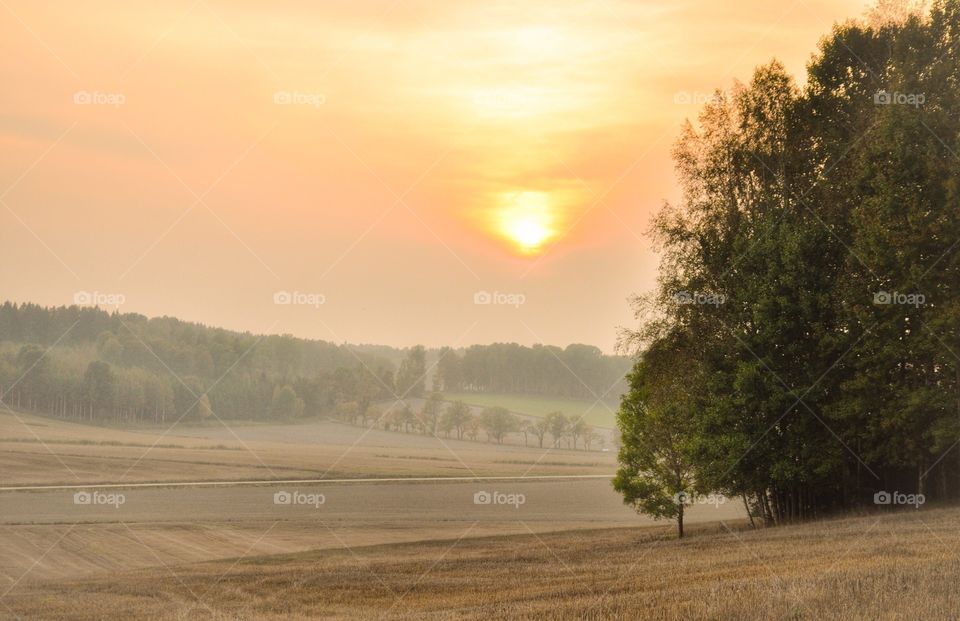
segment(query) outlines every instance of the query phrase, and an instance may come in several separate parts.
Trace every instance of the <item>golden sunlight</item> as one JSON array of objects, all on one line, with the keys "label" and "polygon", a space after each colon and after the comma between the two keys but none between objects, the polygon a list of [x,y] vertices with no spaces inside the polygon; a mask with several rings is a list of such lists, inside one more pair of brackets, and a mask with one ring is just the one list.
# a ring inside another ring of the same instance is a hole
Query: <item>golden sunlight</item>
[{"label": "golden sunlight", "polygon": [[497,213],[497,223],[499,231],[514,243],[521,252],[531,254],[538,252],[546,241],[555,235],[554,224],[554,215],[551,210],[550,200],[546,193],[533,191],[522,191],[505,194],[502,198],[504,204]]}]

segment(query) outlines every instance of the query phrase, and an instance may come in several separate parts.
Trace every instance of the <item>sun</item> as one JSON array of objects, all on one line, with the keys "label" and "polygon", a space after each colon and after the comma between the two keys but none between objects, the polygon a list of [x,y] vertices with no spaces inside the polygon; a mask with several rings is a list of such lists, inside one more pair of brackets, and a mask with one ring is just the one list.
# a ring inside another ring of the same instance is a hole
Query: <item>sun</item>
[{"label": "sun", "polygon": [[555,235],[554,220],[548,195],[544,192],[528,191],[521,191],[503,195],[502,200],[503,204],[498,213],[498,227],[501,233],[513,242],[520,251],[526,254],[533,254],[539,251],[545,242]]}]

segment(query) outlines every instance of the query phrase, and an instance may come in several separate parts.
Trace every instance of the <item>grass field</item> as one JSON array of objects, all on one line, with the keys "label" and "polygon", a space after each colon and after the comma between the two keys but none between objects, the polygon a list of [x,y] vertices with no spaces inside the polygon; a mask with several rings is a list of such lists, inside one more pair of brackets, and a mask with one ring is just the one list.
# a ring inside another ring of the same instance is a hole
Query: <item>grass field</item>
[{"label": "grass field", "polygon": [[3,602],[7,613],[24,618],[269,619],[559,619],[737,619],[747,621],[778,619],[955,619],[960,611],[960,591],[955,587],[960,570],[960,509],[952,508],[872,515],[754,531],[743,524],[707,524],[691,528],[689,538],[675,541],[671,526],[476,538],[460,536],[436,541],[255,557],[129,572],[80,581],[36,583],[10,593]]},{"label": "grass field", "polygon": [[222,425],[122,429],[75,423],[21,413],[0,412],[0,485],[105,483],[110,482],[276,479],[375,476],[508,476],[558,474],[607,474],[616,470],[614,453],[555,450],[496,445],[369,429],[325,421],[299,424],[253,425],[228,421]]},{"label": "grass field", "polygon": [[593,426],[613,429],[616,425],[615,414],[617,405],[602,401],[598,403],[592,400],[545,397],[526,395],[474,393],[460,393],[447,392],[443,393],[445,400],[454,401],[459,400],[471,405],[486,407],[500,406],[517,413],[539,417],[543,417],[558,410],[568,416],[582,417],[585,422]]},{"label": "grass field", "polygon": [[[457,538],[469,530],[469,536],[517,534],[653,525],[654,521],[624,505],[606,477],[585,479],[469,481],[457,480],[303,483],[291,486],[263,484],[123,488],[124,502],[118,507],[78,506],[72,500],[75,489],[0,491],[0,586],[24,576],[26,581],[54,578],[80,578],[103,572],[256,555],[333,548],[356,548],[376,544]],[[687,516],[687,524],[742,519],[744,510],[736,502],[718,506],[692,506]],[[325,495],[323,507],[276,505],[272,495],[283,488]],[[523,494],[523,504],[516,507],[475,504],[475,494],[483,489]]]}]

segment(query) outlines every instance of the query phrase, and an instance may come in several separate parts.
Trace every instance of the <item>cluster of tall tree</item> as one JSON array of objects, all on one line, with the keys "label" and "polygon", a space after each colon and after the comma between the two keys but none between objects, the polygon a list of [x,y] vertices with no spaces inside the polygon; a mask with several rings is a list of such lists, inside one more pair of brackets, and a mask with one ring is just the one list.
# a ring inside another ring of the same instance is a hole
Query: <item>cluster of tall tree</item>
[{"label": "cluster of tall tree", "polygon": [[674,153],[684,200],[664,208],[653,225],[663,256],[657,290],[636,300],[641,327],[626,339],[639,352],[619,414],[622,435],[621,466],[614,484],[628,502],[654,515],[682,518],[684,494],[709,491],[742,497],[768,523],[798,519],[869,503],[879,491],[923,493],[928,501],[960,498],[960,183],[960,1],[938,0],[927,14],[875,14],[873,19],[836,26],[809,65],[806,84],[799,87],[777,61],[758,68],[750,82],[719,93],[703,109],[697,124],[686,124]]},{"label": "cluster of tall tree", "polygon": [[604,355],[600,349],[590,345],[572,344],[564,348],[542,345],[528,347],[513,343],[498,343],[489,345],[475,345],[458,352],[446,347],[440,350],[433,386],[437,390],[552,395],[592,399],[617,398],[626,387],[623,379],[630,366],[629,357]]}]

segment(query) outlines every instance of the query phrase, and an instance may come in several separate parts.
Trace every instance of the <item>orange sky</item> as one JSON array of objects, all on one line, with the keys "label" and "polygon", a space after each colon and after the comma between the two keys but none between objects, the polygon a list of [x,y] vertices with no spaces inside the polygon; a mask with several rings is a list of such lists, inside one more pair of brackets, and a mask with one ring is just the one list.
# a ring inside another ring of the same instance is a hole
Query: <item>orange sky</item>
[{"label": "orange sky", "polygon": [[4,0],[0,5],[0,70],[4,86],[0,106],[0,298],[52,305],[69,304],[78,292],[122,295],[122,310],[178,317],[231,328],[352,342],[438,345],[501,341],[594,344],[611,351],[618,325],[630,325],[629,294],[651,288],[657,263],[645,233],[652,212],[677,193],[669,152],[683,118],[696,116],[697,100],[777,56],[797,76],[835,20],[862,15],[864,2],[843,0],[642,2],[610,0],[457,2],[452,0],[97,2],[74,3]]}]

